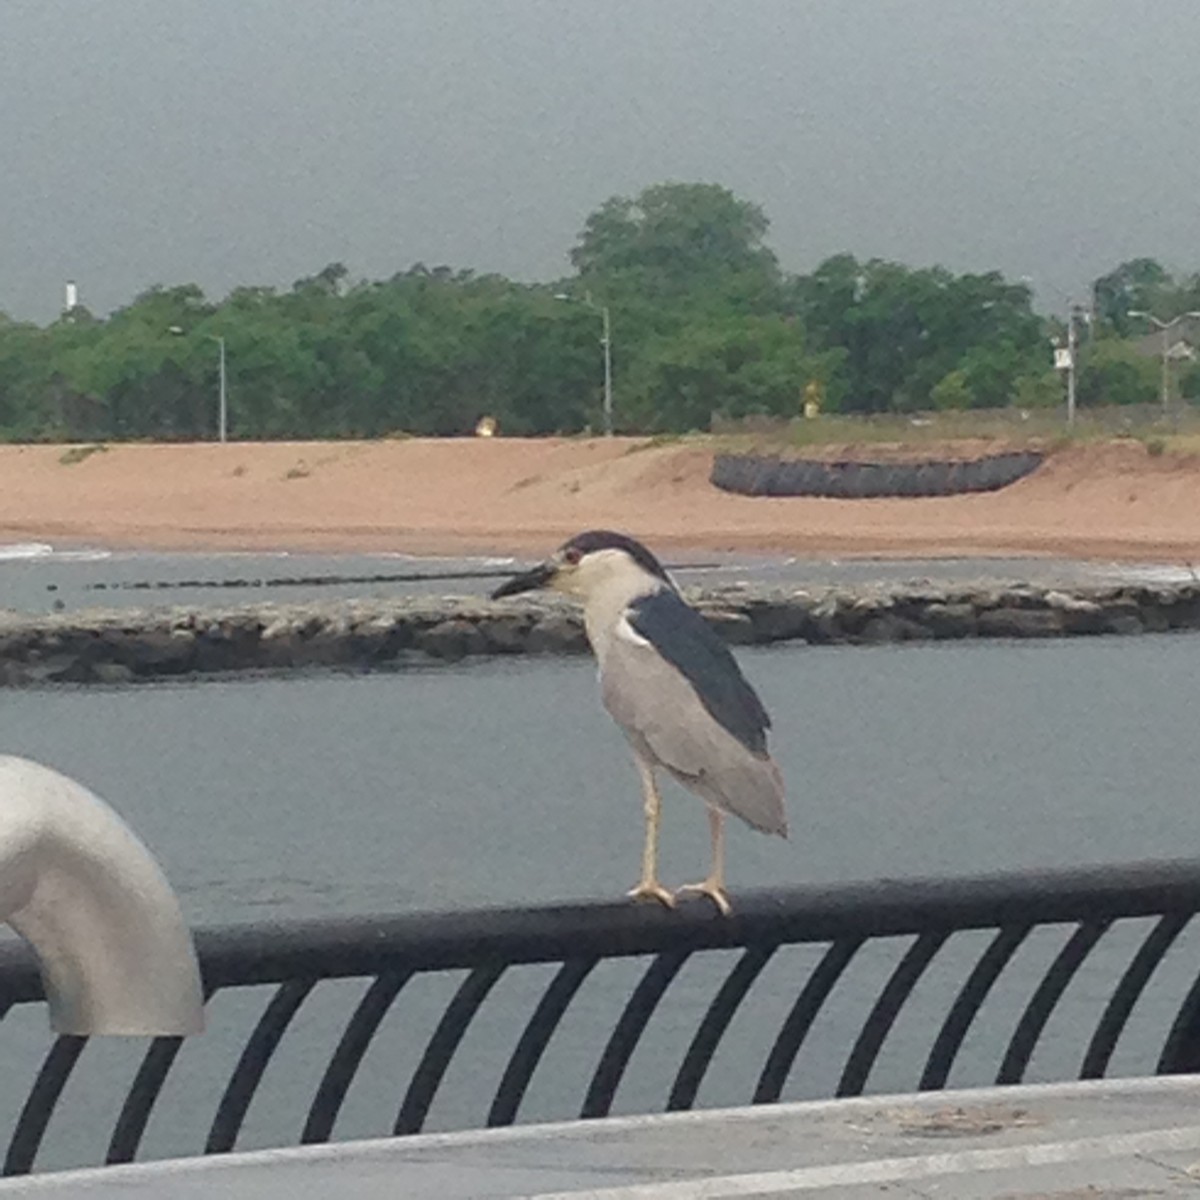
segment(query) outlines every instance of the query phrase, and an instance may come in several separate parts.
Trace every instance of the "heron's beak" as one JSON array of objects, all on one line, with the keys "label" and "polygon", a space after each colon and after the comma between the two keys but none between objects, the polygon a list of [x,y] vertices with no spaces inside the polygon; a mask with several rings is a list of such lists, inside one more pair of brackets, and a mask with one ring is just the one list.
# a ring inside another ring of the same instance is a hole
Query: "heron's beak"
[{"label": "heron's beak", "polygon": [[526,572],[517,575],[500,586],[491,593],[491,599],[497,599],[539,589],[546,586],[557,574],[557,566],[552,562],[546,561]]}]

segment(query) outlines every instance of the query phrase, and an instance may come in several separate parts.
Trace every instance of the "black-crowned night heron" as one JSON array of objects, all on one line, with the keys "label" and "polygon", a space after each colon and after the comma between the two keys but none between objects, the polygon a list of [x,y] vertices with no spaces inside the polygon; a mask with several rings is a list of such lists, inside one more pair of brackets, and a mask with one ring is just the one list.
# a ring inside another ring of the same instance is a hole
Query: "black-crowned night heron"
[{"label": "black-crowned night heron", "polygon": [[[673,906],[679,892],[706,894],[726,916],[731,911],[724,878],[723,816],[730,812],[761,832],[786,836],[783,779],[767,748],[768,714],[723,641],[681,596],[661,564],[645,546],[621,533],[589,530],[570,539],[543,563],[505,583],[493,593],[493,599],[547,587],[582,599],[587,636],[598,660],[603,702],[630,742],[643,787],[646,826],[641,879],[629,896]],[[712,866],[707,879],[671,892],[657,879],[657,850],[661,802],[655,772],[660,767],[707,803],[712,845]]]}]

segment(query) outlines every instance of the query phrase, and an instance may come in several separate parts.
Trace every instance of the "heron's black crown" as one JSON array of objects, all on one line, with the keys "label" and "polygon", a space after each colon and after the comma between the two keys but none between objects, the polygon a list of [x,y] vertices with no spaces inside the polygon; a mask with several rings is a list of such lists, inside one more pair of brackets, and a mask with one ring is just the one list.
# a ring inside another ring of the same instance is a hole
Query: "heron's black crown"
[{"label": "heron's black crown", "polygon": [[579,533],[562,545],[561,550],[575,549],[584,555],[606,549],[619,549],[625,552],[647,571],[668,583],[672,582],[658,559],[643,544],[624,534],[607,530],[590,530]]}]

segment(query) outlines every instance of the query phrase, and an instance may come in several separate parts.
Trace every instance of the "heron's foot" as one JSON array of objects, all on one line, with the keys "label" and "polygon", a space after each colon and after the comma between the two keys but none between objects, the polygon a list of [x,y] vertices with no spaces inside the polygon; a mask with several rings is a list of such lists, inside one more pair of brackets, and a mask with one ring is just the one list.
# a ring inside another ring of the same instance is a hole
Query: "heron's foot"
[{"label": "heron's foot", "polygon": [[656,902],[667,908],[671,909],[675,907],[675,895],[655,879],[641,880],[641,882],[626,894],[636,902]]},{"label": "heron's foot", "polygon": [[728,894],[724,886],[720,881],[710,878],[701,882],[682,886],[675,891],[675,898],[686,895],[700,895],[708,897],[716,907],[722,916],[729,917],[732,913],[732,905]]}]

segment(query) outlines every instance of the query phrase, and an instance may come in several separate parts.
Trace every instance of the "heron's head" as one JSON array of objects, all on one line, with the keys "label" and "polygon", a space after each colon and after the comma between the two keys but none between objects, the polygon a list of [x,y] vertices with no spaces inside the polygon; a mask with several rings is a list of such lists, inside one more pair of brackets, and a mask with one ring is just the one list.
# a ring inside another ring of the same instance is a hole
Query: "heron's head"
[{"label": "heron's head", "polygon": [[616,585],[626,587],[631,595],[673,586],[663,566],[645,546],[624,534],[602,530],[593,530],[577,534],[562,545],[544,562],[504,583],[491,594],[494,599],[542,588],[548,588],[585,599],[599,590]]}]

